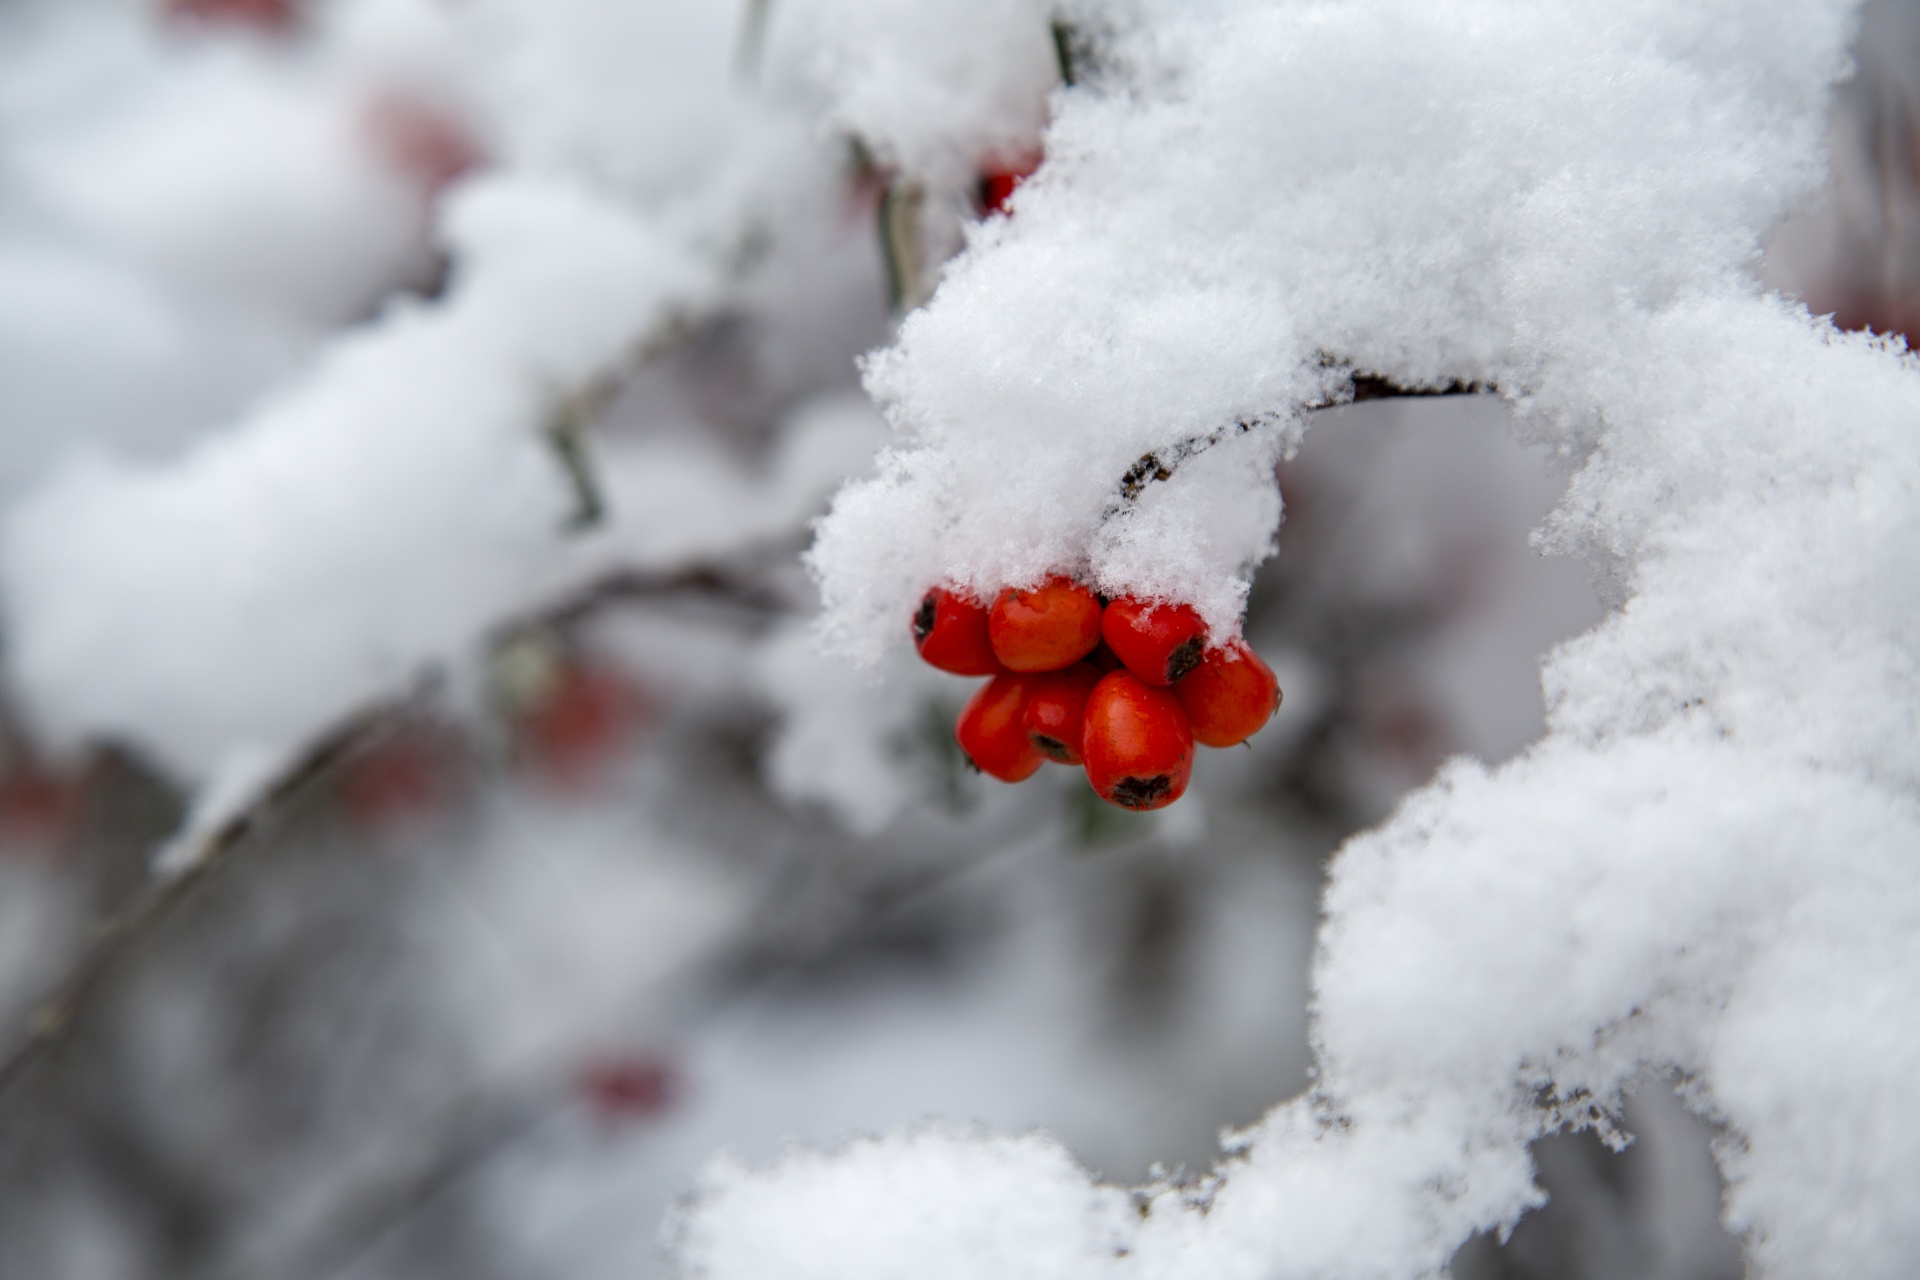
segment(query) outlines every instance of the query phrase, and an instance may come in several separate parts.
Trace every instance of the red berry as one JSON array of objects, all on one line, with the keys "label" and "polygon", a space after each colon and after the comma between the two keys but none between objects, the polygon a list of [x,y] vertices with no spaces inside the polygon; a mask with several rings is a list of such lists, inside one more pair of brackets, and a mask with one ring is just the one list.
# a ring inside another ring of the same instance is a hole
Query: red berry
[{"label": "red berry", "polygon": [[82,786],[80,779],[52,773],[21,764],[0,778],[0,841],[39,853],[51,852],[66,847],[76,831],[81,812]]},{"label": "red berry", "polygon": [[979,179],[978,198],[984,215],[1007,212],[1010,200],[1017,186],[1038,168],[1041,158],[1036,155],[1011,163],[995,163],[984,169]]},{"label": "red berry", "polygon": [[1082,734],[1087,697],[1105,672],[1085,661],[1056,672],[1045,673],[1034,677],[1023,714],[1023,725],[1029,741],[1043,755],[1057,763],[1075,766],[1082,763]]},{"label": "red berry", "polygon": [[578,794],[604,780],[619,752],[631,743],[647,714],[646,701],[638,688],[620,671],[596,663],[574,662],[563,667],[525,715],[520,728],[526,759],[538,777],[553,791]]},{"label": "red berry", "polygon": [[659,1115],[670,1108],[679,1089],[676,1075],[668,1063],[649,1054],[634,1057],[611,1059],[588,1064],[580,1073],[577,1086],[587,1102],[604,1120],[645,1119]]},{"label": "red berry", "polygon": [[1083,747],[1087,775],[1096,792],[1105,800],[1134,810],[1153,810],[1169,804],[1181,797],[1189,783],[1193,754],[1193,736],[1181,704],[1171,691],[1150,686],[1123,669],[1101,677],[1086,705]]},{"label": "red berry", "polygon": [[1055,578],[1032,590],[1005,589],[995,601],[989,616],[989,634],[994,653],[1007,668],[1020,672],[1037,672],[1064,669],[1088,655],[1100,641],[1101,602],[1089,588],[1064,578]]},{"label": "red berry", "polygon": [[987,607],[942,587],[935,587],[927,592],[914,615],[912,627],[916,647],[921,657],[932,666],[954,674],[970,676],[999,674],[1003,668],[994,653],[989,634]]},{"label": "red berry", "polygon": [[1264,726],[1280,705],[1281,691],[1273,671],[1242,640],[1236,639],[1225,645],[1206,651],[1200,663],[1173,691],[1187,714],[1195,739],[1211,747],[1226,747],[1240,743]]},{"label": "red berry", "polygon": [[263,31],[283,31],[293,26],[298,16],[295,0],[166,0],[163,9],[164,17],[170,21],[209,24],[229,24],[250,26]]},{"label": "red berry", "polygon": [[374,147],[395,170],[414,181],[430,198],[483,162],[478,144],[462,125],[441,109],[396,93],[372,97],[364,109],[364,123]]},{"label": "red berry", "polygon": [[1150,684],[1163,687],[1179,681],[1200,663],[1208,628],[1193,608],[1183,604],[1160,604],[1124,596],[1109,604],[1102,618],[1102,632],[1108,646],[1135,675]]},{"label": "red berry", "polygon": [[964,707],[956,725],[956,739],[971,762],[982,772],[1006,782],[1018,782],[1034,774],[1044,761],[1030,741],[1023,726],[1023,712],[1032,681],[1031,677],[1001,673],[979,689]]},{"label": "red berry", "polygon": [[406,727],[345,761],[338,779],[339,797],[349,819],[363,830],[382,831],[401,826],[447,804],[454,790],[453,767],[444,743],[424,729]]}]

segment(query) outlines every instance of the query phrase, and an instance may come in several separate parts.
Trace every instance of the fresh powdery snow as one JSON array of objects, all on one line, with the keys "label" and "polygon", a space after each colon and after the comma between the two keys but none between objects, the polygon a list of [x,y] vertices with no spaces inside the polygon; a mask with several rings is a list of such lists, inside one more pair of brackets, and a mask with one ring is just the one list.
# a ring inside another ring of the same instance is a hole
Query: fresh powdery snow
[{"label": "fresh powdery snow", "polygon": [[[984,591],[1066,570],[1120,590],[1186,598],[1226,633],[1280,515],[1269,474],[1313,403],[1338,393],[1349,368],[1416,386],[1486,384],[1512,399],[1524,428],[1582,465],[1546,541],[1609,575],[1621,604],[1547,661],[1548,737],[1503,767],[1458,760],[1334,863],[1314,977],[1315,1088],[1238,1135],[1212,1178],[1139,1190],[1131,1214],[1037,1138],[914,1132],[749,1168],[719,1163],[669,1233],[689,1274],[717,1280],[950,1276],[1414,1277],[1436,1274],[1470,1233],[1510,1224],[1536,1200],[1526,1143],[1564,1124],[1614,1126],[1624,1091],[1678,1082],[1691,1107],[1720,1125],[1727,1216],[1757,1276],[1898,1277],[1920,1257],[1920,1134],[1908,1091],[1920,1072],[1920,680],[1920,371],[1897,345],[1841,333],[1753,282],[1760,238],[1816,181],[1824,100],[1843,65],[1850,14],[1842,4],[1361,3],[1122,5],[1098,77],[1057,97],[1044,170],[1021,191],[1014,219],[989,221],[867,376],[898,434],[875,477],[842,491],[812,553],[836,646],[869,661],[897,642],[917,593],[940,578]],[[1178,464],[1128,498],[1121,477],[1146,453]]]},{"label": "fresh powdery snow", "polygon": [[[1314,972],[1314,1088],[1231,1139],[1214,1173],[1130,1190],[1099,1183],[1052,1139],[933,1126],[753,1165],[717,1160],[667,1229],[684,1274],[711,1280],[1150,1276],[1201,1279],[1434,1276],[1472,1233],[1509,1226],[1537,1201],[1527,1143],[1567,1124],[1621,1132],[1624,1094],[1673,1086],[1720,1131],[1727,1214],[1757,1277],[1907,1277],[1920,1253],[1920,1129],[1908,1091],[1920,1076],[1920,371],[1897,345],[1836,330],[1755,283],[1760,239],[1818,183],[1825,104],[1844,66],[1852,13],[1841,0],[1453,0],[1083,0],[1068,6],[1076,84],[1058,87],[1040,4],[776,0],[755,102],[711,90],[733,49],[733,7],[482,0],[432,19],[387,6],[448,77],[488,125],[496,169],[449,192],[438,225],[453,266],[444,294],[387,306],[236,420],[161,463],[100,455],[41,478],[0,530],[10,687],[53,744],[119,737],[204,789],[197,831],[326,726],[479,648],[491,628],[609,567],[693,559],[793,525],[873,419],[845,403],[801,420],[819,451],[780,457],[761,482],[684,440],[607,442],[608,526],[568,535],[577,498],[544,432],[666,330],[718,308],[773,212],[821,196],[842,129],[947,204],[981,166],[1016,161],[1047,115],[1044,167],[969,242],[865,375],[893,431],[870,474],[840,491],[809,555],[826,606],[815,638],[869,666],[898,658],[912,604],[939,580],[984,593],[1065,571],[1118,591],[1187,600],[1227,637],[1282,517],[1272,467],[1358,372],[1414,388],[1491,388],[1578,472],[1542,544],[1590,561],[1618,603],[1602,624],[1549,657],[1547,737],[1498,768],[1458,759],[1334,862]],[[761,664],[802,730],[770,763],[777,783],[873,830],[907,802],[836,726],[863,690],[781,632]]]},{"label": "fresh powdery snow", "polygon": [[182,461],[152,468],[100,461],[71,468],[14,511],[3,549],[13,671],[43,727],[67,742],[89,735],[127,735],[191,778],[246,747],[289,750],[352,709],[402,690],[426,662],[457,656],[488,624],[520,606],[553,569],[572,502],[562,470],[540,432],[564,395],[616,366],[678,307],[691,306],[708,286],[701,270],[657,230],[584,188],[560,180],[498,177],[463,192],[447,223],[463,265],[444,303],[400,307],[336,347],[305,379],[266,401],[240,430],[202,440]]}]

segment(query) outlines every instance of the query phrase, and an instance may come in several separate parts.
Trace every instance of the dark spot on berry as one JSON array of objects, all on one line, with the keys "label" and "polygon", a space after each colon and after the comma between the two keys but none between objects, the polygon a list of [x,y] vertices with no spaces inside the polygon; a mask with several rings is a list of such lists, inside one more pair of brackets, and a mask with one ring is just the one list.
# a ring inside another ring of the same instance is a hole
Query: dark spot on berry
[{"label": "dark spot on berry", "polygon": [[965,767],[970,772],[976,774],[981,774],[984,772],[967,751],[963,747],[961,750],[961,757]]},{"label": "dark spot on berry", "polygon": [[1172,787],[1173,780],[1171,775],[1163,774],[1144,779],[1130,776],[1122,779],[1114,786],[1112,799],[1122,806],[1135,809],[1152,808]]},{"label": "dark spot on berry", "polygon": [[1032,745],[1045,756],[1057,763],[1065,764],[1070,763],[1070,752],[1066,744],[1057,738],[1042,734],[1029,734]]},{"label": "dark spot on berry", "polygon": [[937,613],[937,604],[933,593],[929,592],[923,599],[913,619],[913,632],[917,643],[923,643],[930,634],[935,624]]},{"label": "dark spot on berry", "polygon": [[1201,637],[1195,636],[1182,643],[1170,654],[1167,665],[1167,676],[1169,683],[1176,682],[1192,671],[1200,663],[1204,649],[1204,643]]}]

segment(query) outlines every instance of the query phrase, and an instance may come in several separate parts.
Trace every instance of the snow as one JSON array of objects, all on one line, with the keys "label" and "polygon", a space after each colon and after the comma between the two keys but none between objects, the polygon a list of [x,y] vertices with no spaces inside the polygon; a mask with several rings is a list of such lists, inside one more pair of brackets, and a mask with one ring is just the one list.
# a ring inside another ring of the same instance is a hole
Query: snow
[{"label": "snow", "polygon": [[[1726,1214],[1757,1276],[1901,1277],[1920,1250],[1920,1127],[1904,1120],[1920,1058],[1920,662],[1920,370],[1897,345],[1838,333],[1755,280],[1760,244],[1819,178],[1822,113],[1850,31],[1845,4],[1539,0],[1137,3],[1073,11],[1106,46],[1093,82],[1058,89],[1044,10],[1028,3],[776,3],[758,98],[728,88],[739,52],[732,7],[474,0],[460,18],[404,0],[354,0],[284,67],[252,42],[213,40],[173,63],[113,38],[51,80],[4,90],[6,178],[30,194],[0,232],[0,331],[23,380],[6,406],[53,424],[7,446],[0,574],[10,692],[52,747],[122,739],[201,787],[188,841],[237,811],[305,741],[430,672],[469,665],[497,626],[617,568],[675,566],[780,549],[846,474],[808,558],[824,603],[814,634],[894,681],[877,690],[776,628],[749,661],[781,728],[765,764],[774,791],[871,835],[921,798],[899,744],[951,682],[899,671],[910,607],[936,581],[983,593],[1069,571],[1117,592],[1190,601],[1221,637],[1239,628],[1251,571],[1283,537],[1274,469],[1353,375],[1497,389],[1525,435],[1575,475],[1540,545],[1596,564],[1616,607],[1542,667],[1546,737],[1502,764],[1460,757],[1338,857],[1326,893],[1313,979],[1311,1089],[1227,1140],[1214,1176],[1117,1190],[1048,1139],[936,1126],[712,1163],[670,1235],[686,1274],[717,1280],[818,1275],[1434,1276],[1473,1234],[1508,1227],[1539,1200],[1527,1144],[1567,1125],[1623,1136],[1630,1091],[1677,1076],[1688,1107],[1719,1127]],[[435,921],[474,1061],[500,1074],[573,1053],[647,983],[711,956],[747,907],[698,849],[598,813],[564,819],[513,800],[457,886],[527,945],[528,973],[486,962],[489,925]],[[864,405],[773,377],[770,439],[613,421],[591,451],[610,511],[597,530],[568,531],[575,496],[545,433],[669,333],[741,313],[805,329],[818,261],[853,261],[834,224],[847,133],[898,182],[926,186],[951,224],[979,167],[1023,155],[1044,129],[1046,160],[1007,216],[971,223],[935,294],[864,367],[887,433]],[[400,80],[472,124],[497,166],[446,191],[432,211],[356,137],[367,97]],[[428,218],[452,265],[437,297],[390,294],[425,257]],[[1217,815],[1194,800],[1152,830],[1170,847],[1218,839]],[[1386,578],[1443,573],[1417,549],[1363,558]],[[102,391],[62,335],[99,330]],[[129,88],[70,120],[65,110],[130,66]],[[1507,748],[1533,706],[1475,729]],[[781,214],[807,224],[750,271]],[[1020,819],[1052,798],[1039,788],[997,810]]]},{"label": "snow", "polygon": [[[1115,1246],[1132,1211],[1123,1193],[1092,1185],[1063,1148],[1044,1136],[997,1138],[931,1127],[885,1142],[857,1139],[835,1157],[796,1151],[790,1164],[812,1175],[796,1182],[775,1182],[732,1162],[715,1162],[702,1177],[705,1193],[731,1195],[754,1214],[756,1231],[712,1235],[701,1220],[692,1220],[678,1246],[694,1274],[769,1274],[867,1279],[913,1274],[944,1280],[992,1274],[1013,1277],[1073,1277],[1094,1274],[1090,1263]],[[1076,1229],[1062,1232],[1060,1222],[1073,1222]],[[992,1222],[993,1231],[982,1234],[981,1222]]]},{"label": "snow", "polygon": [[449,889],[419,923],[419,943],[439,959],[431,969],[434,1007],[448,1011],[460,1038],[462,1071],[478,1082],[532,1076],[567,1063],[645,997],[706,963],[737,927],[746,905],[742,886],[708,851],[678,847],[645,824],[602,804],[568,810],[510,793],[493,804],[482,839],[448,870]]},{"label": "snow", "polygon": [[1032,157],[1047,113],[1047,96],[1060,80],[1046,6],[1030,0],[924,0],[920,3],[873,3],[869,0],[797,0],[774,7],[772,36],[775,56],[787,51],[808,87],[823,98],[822,124],[859,138],[878,161],[943,190],[968,184],[990,164],[1010,165]]},{"label": "snow", "polygon": [[623,361],[672,310],[699,298],[707,274],[646,225],[574,184],[501,177],[472,185],[448,210],[448,232],[463,265],[443,305],[397,305],[373,325],[338,344],[304,381],[279,392],[237,430],[206,439],[178,461],[144,468],[97,458],[72,467],[13,510],[0,569],[13,628],[12,668],[38,725],[62,747],[96,735],[128,735],[189,778],[207,770],[236,741],[289,750],[346,712],[404,688],[428,662],[451,660],[551,574],[572,500],[561,468],[539,434],[556,398]]},{"label": "snow", "polygon": [[[904,1233],[963,1275],[999,1269],[1009,1240],[1058,1251],[1057,1270],[1162,1275],[1410,1277],[1436,1274],[1471,1233],[1510,1224],[1536,1200],[1526,1143],[1564,1124],[1616,1126],[1626,1091],[1678,1070],[1690,1107],[1725,1127],[1726,1212],[1756,1275],[1902,1276],[1920,1247],[1920,1130],[1899,1121],[1920,1048],[1910,1010],[1920,995],[1915,735],[1920,376],[1902,350],[1832,329],[1761,289],[1750,274],[1762,237],[1815,180],[1822,104],[1849,30],[1842,6],[1409,5],[1382,3],[1151,10],[1124,52],[1144,69],[1128,93],[1061,95],[1043,169],[1010,222],[991,222],[867,374],[898,435],[878,477],[842,492],[813,552],[836,645],[869,661],[889,649],[916,593],[943,578],[981,591],[1065,569],[1118,590],[1186,598],[1226,632],[1279,516],[1264,471],[1349,366],[1409,385],[1493,384],[1514,401],[1524,429],[1580,465],[1547,543],[1610,564],[1622,605],[1545,664],[1548,737],[1503,767],[1458,760],[1334,863],[1314,976],[1315,1088],[1234,1139],[1216,1187],[1160,1189],[1117,1247],[1100,1239],[1098,1208],[1063,1206],[1052,1233],[994,1221],[1021,1186],[1054,1199],[1056,1174],[1005,1170],[967,1191],[980,1235],[955,1245],[943,1158],[907,1161],[917,1138],[893,1138],[885,1223],[848,1225],[824,1199],[878,1157],[792,1155],[743,1180],[725,1165],[690,1212],[694,1241],[781,1239],[780,1264],[699,1244],[684,1254],[693,1275],[734,1280],[830,1255],[842,1271],[896,1265]],[[1218,435],[1219,442],[1136,505],[1116,495],[1133,458]]]}]

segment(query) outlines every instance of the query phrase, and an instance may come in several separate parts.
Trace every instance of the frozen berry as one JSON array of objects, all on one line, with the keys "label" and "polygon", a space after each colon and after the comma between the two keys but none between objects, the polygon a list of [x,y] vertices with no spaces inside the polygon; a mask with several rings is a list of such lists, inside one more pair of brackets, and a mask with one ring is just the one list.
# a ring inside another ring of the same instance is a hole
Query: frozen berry
[{"label": "frozen berry", "polygon": [[994,653],[1007,668],[1020,673],[1064,669],[1088,655],[1100,641],[1101,603],[1094,593],[1083,585],[1057,577],[1031,590],[1005,589],[995,601],[989,616],[989,634]]},{"label": "frozen berry", "polygon": [[1240,743],[1264,726],[1280,705],[1281,691],[1273,671],[1242,640],[1236,639],[1226,645],[1207,650],[1200,663],[1173,691],[1187,714],[1195,740],[1212,747],[1226,747]]},{"label": "frozen berry", "polygon": [[1023,712],[1033,678],[1014,674],[1000,674],[981,687],[964,707],[956,725],[955,738],[973,765],[982,772],[1006,782],[1019,782],[1035,773],[1044,759],[1029,741],[1023,723]]},{"label": "frozen berry", "polygon": [[1181,797],[1189,783],[1193,754],[1193,736],[1185,713],[1172,692],[1148,685],[1124,669],[1103,676],[1088,698],[1083,735],[1083,751],[1088,779],[1101,798],[1133,810],[1153,810],[1171,803]]},{"label": "frozen berry", "polygon": [[1089,662],[1084,661],[1057,672],[1044,673],[1034,677],[1022,718],[1028,739],[1039,752],[1056,763],[1075,765],[1082,763],[1082,731],[1087,698],[1104,673]]},{"label": "frozen berry", "polygon": [[1165,687],[1182,679],[1201,662],[1207,631],[1205,623],[1191,607],[1183,604],[1161,604],[1123,596],[1107,606],[1102,618],[1102,630],[1106,643],[1133,674],[1152,685]]},{"label": "frozen berry", "polygon": [[998,674],[1003,668],[994,653],[989,634],[987,607],[943,587],[934,587],[924,596],[911,622],[916,647],[921,657],[932,666],[954,674],[970,676]]}]

